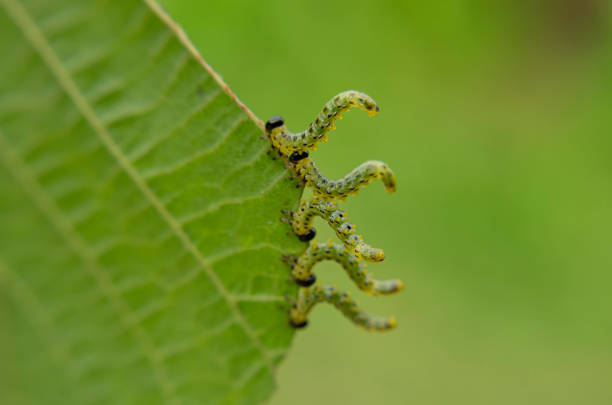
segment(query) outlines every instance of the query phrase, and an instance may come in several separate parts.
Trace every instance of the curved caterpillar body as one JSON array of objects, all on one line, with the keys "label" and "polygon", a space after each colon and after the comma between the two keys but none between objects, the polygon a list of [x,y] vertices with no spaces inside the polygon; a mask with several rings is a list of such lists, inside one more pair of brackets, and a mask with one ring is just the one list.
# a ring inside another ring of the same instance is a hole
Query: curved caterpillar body
[{"label": "curved caterpillar body", "polygon": [[378,114],[379,108],[373,99],[367,95],[363,93],[351,90],[338,94],[325,104],[322,110],[306,130],[299,133],[294,133],[290,132],[284,123],[284,120],[279,116],[274,117],[266,123],[266,130],[273,147],[278,150],[284,155],[288,156],[295,152],[302,152],[309,149],[315,151],[317,143],[327,141],[327,135],[329,131],[335,129],[334,122],[342,118],[342,113],[357,106],[367,112],[371,116]]},{"label": "curved caterpillar body", "polygon": [[384,260],[385,255],[382,249],[374,248],[363,241],[363,237],[355,232],[356,226],[346,221],[347,213],[337,209],[337,203],[316,197],[303,200],[295,212],[286,212],[292,215],[290,221],[294,232],[301,240],[306,241],[312,239],[316,233],[312,227],[315,216],[319,216],[328,222],[340,240],[356,255],[368,261],[377,262]]},{"label": "curved caterpillar body", "polygon": [[395,317],[387,318],[370,315],[359,308],[357,302],[353,300],[347,292],[342,292],[331,286],[324,286],[317,284],[311,287],[301,289],[299,293],[298,300],[291,306],[289,319],[292,326],[296,328],[300,328],[306,326],[308,322],[308,314],[316,303],[324,302],[332,304],[354,323],[369,330],[385,331],[394,328],[396,325]]},{"label": "curved caterpillar body", "polygon": [[380,281],[371,278],[366,269],[366,263],[361,261],[341,244],[334,244],[331,240],[326,243],[317,243],[313,241],[302,255],[298,258],[289,259],[288,261],[292,269],[292,275],[300,286],[310,286],[315,282],[316,278],[313,273],[313,267],[318,263],[324,260],[331,260],[340,264],[349,276],[361,290],[369,294],[376,295],[386,295],[398,292],[403,288],[403,283],[398,279]]},{"label": "curved caterpillar body", "polygon": [[365,186],[379,178],[381,179],[387,192],[394,192],[396,188],[396,179],[394,173],[385,163],[378,161],[368,161],[363,163],[341,179],[337,180],[331,180],[322,175],[311,158],[307,156],[301,159],[294,164],[295,171],[300,179],[308,186],[312,189],[315,196],[326,199],[333,200],[337,199],[343,201],[350,195],[356,195],[361,187]]},{"label": "curved caterpillar body", "polygon": [[[395,319],[370,316],[360,309],[347,293],[340,292],[333,287],[314,285],[316,277],[312,270],[315,264],[323,260],[333,260],[340,264],[361,290],[374,295],[385,295],[400,291],[403,286],[400,280],[377,281],[371,278],[365,268],[365,264],[360,258],[374,262],[383,260],[385,256],[381,249],[373,248],[364,242],[362,236],[355,233],[355,226],[347,222],[345,213],[337,209],[336,201],[343,201],[350,195],[355,195],[360,188],[377,179],[381,179],[387,191],[392,193],[396,188],[395,175],[385,163],[378,161],[366,161],[339,180],[331,180],[322,175],[309,155],[309,150],[315,150],[318,143],[327,140],[328,131],[335,129],[334,122],[342,117],[342,113],[354,107],[359,107],[372,116],[378,114],[379,108],[371,97],[356,91],[346,91],[332,98],[305,131],[298,133],[291,133],[280,116],[272,117],[264,127],[272,146],[281,155],[286,157],[291,167],[302,182],[313,190],[314,198],[302,201],[296,212],[282,211],[291,217],[281,219],[289,223],[300,240],[311,244],[299,258],[288,256],[283,259],[291,266],[293,279],[301,286],[297,300],[290,309],[290,324],[296,328],[305,327],[309,313],[313,306],[320,302],[331,303],[348,318],[358,325],[371,330],[388,330],[396,325]],[[311,226],[316,215],[326,220],[344,245],[314,242],[315,231]]]}]

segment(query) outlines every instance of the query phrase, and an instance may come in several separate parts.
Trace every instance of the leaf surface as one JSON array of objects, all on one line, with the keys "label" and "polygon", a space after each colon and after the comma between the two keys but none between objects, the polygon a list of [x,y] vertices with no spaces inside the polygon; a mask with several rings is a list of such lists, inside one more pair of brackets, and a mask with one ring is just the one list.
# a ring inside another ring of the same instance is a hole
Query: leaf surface
[{"label": "leaf surface", "polygon": [[281,209],[294,209],[301,195],[283,161],[270,159],[259,120],[239,102],[214,71],[205,64],[182,33],[153,1],[0,0],[0,157],[0,404],[173,404],[260,403],[274,388],[274,368],[285,354],[292,337],[282,305],[284,295],[295,295],[295,286],[287,282],[288,270],[279,260],[282,255],[299,253],[304,247],[279,220]]}]

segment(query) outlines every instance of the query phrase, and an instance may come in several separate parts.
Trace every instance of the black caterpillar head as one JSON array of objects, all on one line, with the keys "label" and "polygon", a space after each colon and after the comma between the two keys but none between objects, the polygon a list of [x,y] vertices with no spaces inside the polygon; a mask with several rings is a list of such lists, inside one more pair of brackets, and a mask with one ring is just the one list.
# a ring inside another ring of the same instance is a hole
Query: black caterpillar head
[{"label": "black caterpillar head", "polygon": [[311,274],[307,279],[303,280],[297,279],[295,280],[298,285],[302,287],[309,287],[315,283],[316,281],[316,276],[313,274]]},{"label": "black caterpillar head", "polygon": [[297,323],[292,320],[291,319],[290,323],[292,327],[298,329],[303,328],[307,326],[308,322],[307,320],[302,321],[304,322],[299,322]]},{"label": "black caterpillar head", "polygon": [[292,163],[296,163],[301,160],[306,158],[310,156],[309,155],[307,151],[303,151],[301,152],[293,152],[289,157],[289,161]]},{"label": "black caterpillar head", "polygon": [[266,131],[269,132],[276,128],[280,127],[284,125],[284,121],[282,117],[280,116],[275,116],[271,118],[266,122],[265,127]]},{"label": "black caterpillar head", "polygon": [[313,228],[311,228],[306,234],[302,235],[297,235],[300,241],[305,242],[311,241],[316,235],[316,230]]}]

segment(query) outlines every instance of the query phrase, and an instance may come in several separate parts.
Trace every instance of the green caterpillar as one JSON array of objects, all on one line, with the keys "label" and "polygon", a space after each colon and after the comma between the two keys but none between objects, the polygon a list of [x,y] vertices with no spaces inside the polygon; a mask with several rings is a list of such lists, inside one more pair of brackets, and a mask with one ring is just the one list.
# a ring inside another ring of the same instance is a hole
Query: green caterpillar
[{"label": "green caterpillar", "polygon": [[[316,278],[312,269],[321,260],[333,260],[340,264],[361,290],[374,295],[385,295],[400,291],[404,284],[399,280],[378,281],[371,278],[366,271],[365,264],[360,258],[373,262],[382,261],[385,256],[383,250],[371,247],[363,241],[363,237],[355,233],[355,226],[345,221],[346,213],[337,209],[336,202],[345,200],[348,196],[357,194],[359,189],[380,178],[388,192],[395,192],[396,180],[394,173],[385,163],[378,161],[367,161],[339,180],[331,180],[322,175],[309,155],[309,150],[315,150],[318,143],[326,141],[328,132],[335,128],[334,122],[342,117],[342,113],[354,107],[362,108],[372,116],[379,112],[379,108],[372,98],[361,92],[348,91],[339,94],[327,103],[315,120],[305,131],[295,134],[288,130],[281,116],[276,116],[267,121],[265,129],[272,146],[281,156],[285,156],[299,179],[313,190],[314,198],[303,200],[295,212],[283,211],[287,217],[281,219],[290,224],[300,240],[311,243],[300,257],[289,256],[282,258],[292,267],[292,276],[301,288],[297,299],[290,308],[290,324],[297,328],[306,327],[308,315],[313,306],[320,302],[331,303],[356,324],[370,330],[387,330],[396,326],[395,318],[374,317],[362,311],[347,293],[339,292],[333,287],[314,285]],[[328,222],[344,245],[339,244],[314,242],[315,230],[311,227],[317,214]]]},{"label": "green caterpillar", "polygon": [[296,281],[300,286],[307,287],[311,285],[316,281],[316,277],[313,273],[313,267],[318,263],[324,260],[332,260],[341,265],[349,276],[362,291],[374,295],[386,295],[395,293],[401,291],[403,287],[403,283],[398,279],[380,281],[371,278],[366,269],[366,263],[360,260],[341,244],[334,244],[331,240],[326,243],[311,242],[305,252],[298,258],[292,256],[285,258],[288,263],[292,268],[292,275]]},{"label": "green caterpillar", "polygon": [[266,123],[266,130],[273,147],[278,150],[284,155],[288,156],[295,152],[302,152],[306,150],[316,150],[317,143],[327,141],[327,133],[335,128],[334,122],[342,118],[342,113],[356,107],[360,108],[367,112],[371,116],[378,114],[379,108],[373,99],[367,95],[363,93],[351,90],[340,93],[327,102],[314,121],[309,125],[308,129],[296,134],[289,131],[284,124],[284,120],[279,116],[274,117]]},{"label": "green caterpillar", "polygon": [[310,124],[307,130],[296,134],[290,132],[286,126],[282,117],[276,116],[267,121],[265,127],[267,135],[273,147],[282,155],[287,157],[297,175],[307,186],[311,188],[316,196],[332,200],[338,199],[342,201],[346,199],[348,195],[356,195],[360,188],[379,178],[383,181],[385,188],[388,192],[394,192],[396,188],[396,181],[394,173],[387,165],[379,161],[368,161],[357,167],[340,180],[331,180],[322,175],[309,155],[308,150],[315,150],[318,142],[327,141],[327,133],[335,127],[334,122],[341,117],[343,112],[355,107],[359,107],[366,111],[372,116],[378,114],[379,108],[373,99],[364,93],[351,90],[338,94],[327,103],[314,122]]},{"label": "green caterpillar", "polygon": [[316,232],[312,227],[315,216],[319,216],[328,222],[340,240],[356,255],[368,261],[377,262],[384,260],[385,256],[383,249],[374,248],[363,241],[363,237],[355,232],[356,226],[346,221],[347,213],[337,209],[337,203],[316,197],[303,200],[295,212],[287,211],[283,211],[283,213],[291,216],[288,221],[292,226],[294,233],[303,241],[308,241],[314,238]]},{"label": "green caterpillar", "polygon": [[326,302],[332,304],[354,323],[369,330],[385,331],[394,328],[397,323],[394,317],[387,318],[370,315],[359,308],[357,302],[350,298],[349,293],[340,291],[332,286],[324,286],[317,284],[311,287],[300,289],[299,295],[297,301],[293,303],[289,312],[289,320],[291,325],[295,328],[301,328],[306,326],[308,322],[308,315],[315,304],[322,302]]},{"label": "green caterpillar", "polygon": [[365,162],[353,170],[344,177],[338,180],[331,180],[322,175],[316,166],[313,160],[307,155],[294,164],[294,168],[299,178],[309,187],[313,190],[313,194],[318,197],[333,200],[337,199],[343,201],[350,195],[357,195],[360,188],[379,178],[382,179],[384,185],[387,192],[394,192],[396,188],[396,179],[394,174],[388,166],[382,162],[378,161],[369,161]]}]

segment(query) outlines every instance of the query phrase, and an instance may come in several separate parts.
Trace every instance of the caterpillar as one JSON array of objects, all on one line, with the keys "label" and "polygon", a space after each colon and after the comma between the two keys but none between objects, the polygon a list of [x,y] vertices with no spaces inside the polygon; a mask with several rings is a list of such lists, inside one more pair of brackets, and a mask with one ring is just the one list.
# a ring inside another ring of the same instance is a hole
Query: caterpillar
[{"label": "caterpillar", "polygon": [[316,197],[303,200],[295,212],[287,211],[283,211],[283,214],[291,216],[286,222],[290,223],[294,232],[301,241],[308,241],[313,239],[316,233],[312,226],[315,216],[319,216],[328,222],[340,240],[358,256],[368,261],[377,262],[384,260],[385,256],[383,249],[374,248],[363,241],[363,237],[355,232],[356,226],[346,221],[347,213],[337,209],[337,205],[334,201],[329,201]]},{"label": "caterpillar", "polygon": [[265,128],[273,147],[285,155],[288,156],[296,152],[300,153],[309,150],[316,150],[317,143],[327,141],[327,133],[335,128],[335,121],[342,118],[342,113],[356,107],[360,108],[367,112],[371,116],[375,116],[380,110],[375,101],[369,96],[363,93],[352,90],[340,93],[327,102],[321,111],[307,129],[299,133],[294,133],[290,132],[284,123],[283,117],[277,116],[270,119],[266,124]]},{"label": "caterpillar", "polygon": [[[400,280],[375,280],[368,275],[365,263],[359,259],[375,262],[384,260],[384,251],[370,246],[363,241],[363,237],[355,233],[355,226],[346,221],[346,213],[337,209],[337,201],[344,201],[348,196],[357,194],[360,188],[380,178],[387,192],[395,192],[396,180],[394,173],[385,163],[378,161],[366,161],[339,180],[331,180],[322,175],[309,155],[309,150],[315,150],[319,142],[327,141],[329,131],[335,129],[335,121],[342,118],[342,113],[354,107],[359,107],[372,116],[379,112],[379,108],[372,98],[363,93],[352,91],[347,91],[337,95],[326,104],[315,120],[305,131],[295,134],[288,130],[282,117],[276,116],[266,122],[265,131],[273,149],[286,158],[290,166],[304,185],[312,189],[314,197],[302,201],[295,212],[281,211],[287,216],[280,219],[289,223],[300,240],[310,244],[301,257],[286,256],[282,259],[291,267],[292,277],[300,287],[297,300],[293,302],[289,314],[290,324],[297,329],[306,326],[309,312],[317,303],[324,302],[332,304],[356,324],[370,330],[388,330],[396,325],[395,319],[372,316],[361,310],[346,292],[340,292],[336,288],[317,284],[313,268],[319,261],[332,260],[340,264],[349,276],[361,290],[374,295],[388,295],[399,291],[404,287]],[[312,226],[314,217],[318,215],[327,221],[343,244],[318,243],[313,240],[316,233]]]},{"label": "caterpillar", "polygon": [[378,161],[369,161],[365,162],[353,170],[349,174],[338,180],[331,180],[322,175],[311,158],[307,156],[294,163],[294,168],[299,178],[308,186],[313,189],[313,194],[318,197],[330,200],[337,200],[343,201],[350,195],[357,195],[360,188],[379,178],[381,179],[387,192],[394,192],[396,189],[396,179],[394,173],[385,163]]},{"label": "caterpillar", "polygon": [[366,264],[353,254],[341,244],[334,244],[331,240],[326,243],[311,242],[305,252],[298,258],[291,256],[285,257],[285,261],[292,267],[292,276],[300,286],[307,287],[311,285],[316,281],[316,277],[313,272],[313,267],[318,263],[324,260],[331,260],[340,264],[349,276],[362,291],[374,295],[386,295],[398,292],[403,289],[403,284],[400,280],[394,279],[381,281],[371,278],[366,269]]},{"label": "caterpillar", "polygon": [[333,286],[323,286],[320,284],[316,284],[311,287],[300,289],[297,300],[293,302],[289,312],[289,323],[295,328],[304,328],[308,323],[308,315],[311,310],[317,303],[324,302],[329,303],[333,305],[355,324],[369,330],[385,331],[394,328],[397,323],[394,317],[387,318],[371,315],[360,309],[356,301],[351,298],[348,292],[342,292]]}]

